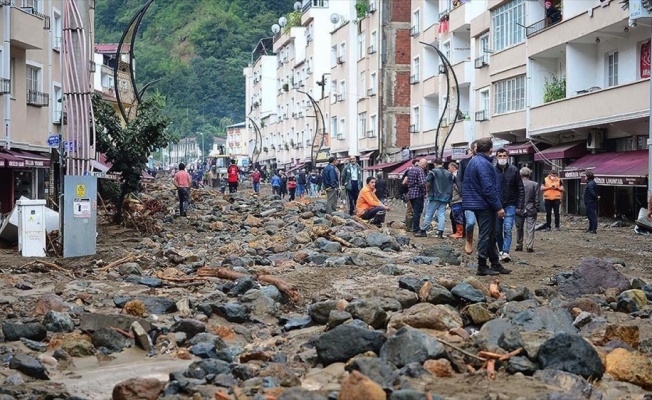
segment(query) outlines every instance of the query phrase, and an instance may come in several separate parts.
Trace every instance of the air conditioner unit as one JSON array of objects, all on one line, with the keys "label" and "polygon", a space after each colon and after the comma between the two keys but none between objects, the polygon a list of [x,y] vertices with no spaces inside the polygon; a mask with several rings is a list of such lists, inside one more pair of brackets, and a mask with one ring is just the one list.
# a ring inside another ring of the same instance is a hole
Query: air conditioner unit
[{"label": "air conditioner unit", "polygon": [[587,149],[602,149],[604,145],[604,141],[605,131],[602,129],[593,129],[588,132],[587,139]]},{"label": "air conditioner unit", "polygon": [[345,58],[344,56],[340,56],[338,57],[337,58],[337,64],[343,64],[345,62]]}]

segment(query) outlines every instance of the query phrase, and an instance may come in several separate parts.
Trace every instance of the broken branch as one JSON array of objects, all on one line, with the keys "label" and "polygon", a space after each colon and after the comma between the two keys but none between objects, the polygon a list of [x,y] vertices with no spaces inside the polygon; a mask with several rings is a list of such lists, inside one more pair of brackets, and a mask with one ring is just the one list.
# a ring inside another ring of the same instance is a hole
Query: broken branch
[{"label": "broken branch", "polygon": [[438,341],[443,344],[451,348],[460,352],[465,355],[478,360],[481,361],[485,362],[487,360],[486,359],[479,356],[477,356],[464,350],[459,347],[452,344],[439,338],[437,338]]}]

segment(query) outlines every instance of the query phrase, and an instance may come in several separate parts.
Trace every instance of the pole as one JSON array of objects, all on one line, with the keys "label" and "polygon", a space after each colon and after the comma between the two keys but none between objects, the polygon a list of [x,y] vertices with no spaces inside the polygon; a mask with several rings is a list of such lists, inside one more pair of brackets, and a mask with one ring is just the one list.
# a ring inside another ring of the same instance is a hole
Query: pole
[{"label": "pole", "polygon": [[[652,195],[652,78],[650,78],[649,87],[650,96],[649,105],[650,107],[648,119],[649,119],[648,146],[649,155],[648,158],[648,193],[647,199],[649,200]],[[652,42],[652,29],[651,27],[650,37]]]},{"label": "pole", "polygon": [[202,139],[202,145],[201,149],[202,159],[202,166],[203,166],[205,162],[205,158],[204,152],[205,154],[204,139],[204,133],[202,132],[200,132]]}]

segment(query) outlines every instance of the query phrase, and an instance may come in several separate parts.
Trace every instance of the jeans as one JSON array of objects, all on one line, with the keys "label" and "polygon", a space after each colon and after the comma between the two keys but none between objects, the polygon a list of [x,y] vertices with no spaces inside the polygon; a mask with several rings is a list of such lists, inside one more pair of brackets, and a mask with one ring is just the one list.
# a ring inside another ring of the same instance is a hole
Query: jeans
[{"label": "jeans", "polygon": [[436,213],[437,217],[438,231],[444,231],[445,227],[445,215],[446,207],[447,203],[434,200],[429,200],[427,206],[423,224],[420,231],[427,231],[430,227],[433,217]]},{"label": "jeans", "polygon": [[473,233],[476,223],[476,217],[474,211],[468,210],[464,210],[465,226],[465,235],[470,235]]},{"label": "jeans", "polygon": [[359,193],[358,181],[351,181],[350,185],[352,189],[348,190],[347,190],[349,202],[349,214],[353,215]]},{"label": "jeans", "polygon": [[420,221],[424,206],[424,197],[417,197],[419,198],[409,199],[412,206],[413,214],[413,232],[419,232],[420,228]]},{"label": "jeans", "polygon": [[253,189],[255,193],[259,193],[260,189],[260,183],[258,182],[253,182]]},{"label": "jeans", "polygon": [[238,182],[230,182],[228,183],[229,189],[229,193],[233,193],[237,192],[238,186]]},{"label": "jeans", "polygon": [[555,228],[560,228],[560,216],[559,218],[561,200],[544,200],[545,207],[546,213],[546,226],[551,229],[551,214],[554,210],[555,220]]},{"label": "jeans", "polygon": [[297,185],[295,189],[295,194],[297,197],[301,197],[305,192],[305,189],[306,185],[297,183]]},{"label": "jeans", "polygon": [[526,249],[533,249],[536,221],[537,217],[536,214],[532,216],[518,215],[515,216],[515,222],[517,235],[516,244],[517,247],[523,249],[524,231],[525,227],[525,241]]},{"label": "jeans", "polygon": [[189,188],[179,187],[178,190],[179,203],[180,215],[183,216],[186,214],[188,204],[189,200]]},{"label": "jeans", "polygon": [[495,211],[479,210],[474,211],[479,229],[479,236],[477,246],[478,261],[481,266],[486,264],[488,258],[491,264],[492,265],[498,264],[499,260],[496,242],[496,215]]},{"label": "jeans", "polygon": [[589,223],[588,231],[592,231],[593,232],[597,231],[598,223],[598,214],[597,216],[598,209],[598,205],[596,202],[593,202],[585,204],[586,208],[587,216]]},{"label": "jeans", "polygon": [[371,223],[378,224],[383,224],[385,217],[385,209],[381,206],[371,208],[361,215],[361,219],[370,221]]},{"label": "jeans", "polygon": [[297,188],[289,188],[289,201],[293,201],[295,200],[295,196]]},{"label": "jeans", "polygon": [[505,215],[504,218],[496,217],[496,238],[499,250],[506,253],[509,253],[512,241],[512,232],[516,211],[516,206],[504,206]]},{"label": "jeans", "polygon": [[310,197],[317,197],[318,191],[317,189],[318,185],[316,184],[311,183],[310,186]]},{"label": "jeans", "polygon": [[337,205],[337,200],[338,190],[334,188],[329,187],[327,188],[326,189],[327,198],[326,209],[326,213],[329,214],[335,212]]},{"label": "jeans", "polygon": [[276,195],[280,195],[280,188],[281,190],[280,186],[274,186],[273,184],[272,188],[273,194]]},{"label": "jeans", "polygon": [[451,205],[451,219],[452,223],[453,231],[455,234],[456,226],[459,225],[464,225],[464,214],[462,210],[462,203],[456,203]]}]

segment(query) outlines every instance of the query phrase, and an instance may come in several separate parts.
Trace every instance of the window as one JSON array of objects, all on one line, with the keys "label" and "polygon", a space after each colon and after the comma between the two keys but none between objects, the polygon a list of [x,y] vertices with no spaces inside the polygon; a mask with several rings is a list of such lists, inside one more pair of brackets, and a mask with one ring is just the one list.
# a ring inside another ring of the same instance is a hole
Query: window
[{"label": "window", "polygon": [[367,72],[364,71],[360,72],[359,80],[358,97],[360,99],[364,98],[365,97],[366,85],[366,73]]},{"label": "window", "polygon": [[607,54],[606,58],[607,60],[607,86],[611,87],[612,86],[618,86],[618,51],[614,51]]},{"label": "window", "polygon": [[331,90],[332,102],[336,102],[337,100],[337,93],[338,85],[336,80],[332,80],[334,81],[331,81]]},{"label": "window", "polygon": [[[450,41],[448,41],[442,44],[442,52],[446,58],[450,61],[451,49],[451,45]],[[440,73],[442,70],[442,68],[446,69],[443,59],[440,58],[439,63]]]},{"label": "window", "polygon": [[419,132],[420,128],[420,111],[419,106],[415,106],[412,110],[412,127],[411,132]]},{"label": "window", "polygon": [[54,12],[53,41],[52,48],[57,51],[60,51],[62,46],[62,19],[60,14],[56,11]]},{"label": "window", "polygon": [[346,97],[346,88],[345,81],[340,81],[340,89],[339,93],[341,101],[345,101],[344,100]]},{"label": "window", "polygon": [[[41,1],[39,0],[22,0],[22,7],[25,8],[32,8],[35,10],[33,11],[41,12]],[[12,3],[13,5],[13,0]]]},{"label": "window", "polygon": [[363,30],[358,36],[358,59],[360,60],[364,58],[365,56],[365,33]]},{"label": "window", "polygon": [[375,72],[373,73],[371,73],[370,78],[370,84],[369,82],[370,89],[373,94],[376,94],[376,89],[377,73]]},{"label": "window", "polygon": [[338,59],[337,50],[337,45],[335,45],[331,47],[331,67],[335,67],[337,64],[337,57]]},{"label": "window", "polygon": [[492,29],[494,46],[492,50],[499,51],[524,41],[525,33],[525,0],[515,0],[498,8],[492,12]]},{"label": "window", "polygon": [[26,90],[33,92],[40,92],[40,84],[39,80],[40,70],[38,67],[27,65],[26,70]]},{"label": "window", "polygon": [[411,83],[416,83],[420,81],[420,58],[416,56],[413,60],[412,71],[412,76]]},{"label": "window", "polygon": [[371,33],[370,42],[370,46],[374,48],[374,50],[376,49],[377,39],[377,33],[378,32],[374,31]]},{"label": "window", "polygon": [[520,76],[498,82],[494,84],[495,107],[494,114],[500,114],[508,112],[521,110],[525,108],[525,75]]},{"label": "window", "polygon": [[338,121],[337,117],[331,117],[331,124],[330,128],[331,132],[331,138],[333,138],[337,137],[338,133]]},{"label": "window", "polygon": [[479,38],[479,53],[483,55],[488,55],[490,50],[489,43],[489,35],[487,34]]},{"label": "window", "polygon": [[358,114],[358,139],[362,139],[366,137],[366,127],[367,113],[363,112]]},{"label": "window", "polygon": [[340,46],[340,62],[344,62],[346,59],[346,45],[345,43],[341,43]]},{"label": "window", "polygon": [[339,132],[337,136],[338,139],[344,139],[345,137],[346,125],[346,121],[343,117],[340,121]]},{"label": "window", "polygon": [[417,36],[420,32],[420,12],[421,11],[417,10],[413,12],[412,17],[412,24],[410,32],[411,36]]},{"label": "window", "polygon": [[12,98],[15,97],[15,58],[11,58],[10,61],[10,93]]},{"label": "window", "polygon": [[479,101],[480,109],[487,112],[487,116],[490,109],[489,93],[489,89],[488,88],[481,91],[480,92],[480,97]]},{"label": "window", "polygon": [[376,125],[377,117],[376,115],[372,115],[370,118],[370,127],[369,125],[370,130],[368,131],[369,135],[367,135],[371,138],[376,137]]}]

